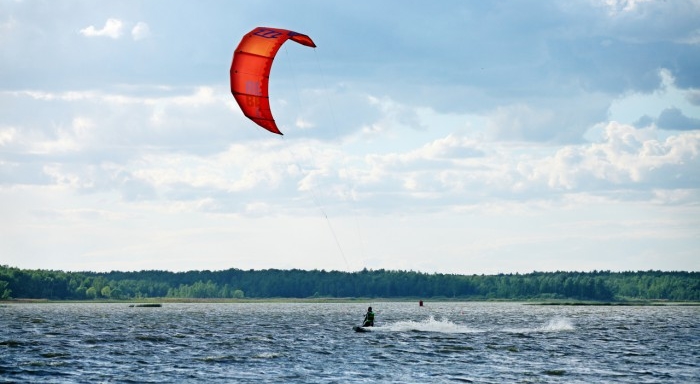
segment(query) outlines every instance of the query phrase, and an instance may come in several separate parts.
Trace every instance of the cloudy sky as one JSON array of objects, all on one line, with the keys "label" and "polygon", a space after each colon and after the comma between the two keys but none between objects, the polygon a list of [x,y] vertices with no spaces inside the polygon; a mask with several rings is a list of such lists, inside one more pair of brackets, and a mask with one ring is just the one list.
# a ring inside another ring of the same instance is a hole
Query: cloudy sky
[{"label": "cloudy sky", "polygon": [[[567,270],[700,270],[700,0],[461,1],[352,1],[48,1],[0,0],[0,264],[25,268],[84,270],[320,269],[354,271],[364,268],[471,274]],[[266,132],[243,116],[229,91],[229,69],[233,51],[244,34],[258,26],[279,27],[310,35],[318,46],[315,50],[289,41],[280,51],[271,72],[271,107],[284,137]]]}]

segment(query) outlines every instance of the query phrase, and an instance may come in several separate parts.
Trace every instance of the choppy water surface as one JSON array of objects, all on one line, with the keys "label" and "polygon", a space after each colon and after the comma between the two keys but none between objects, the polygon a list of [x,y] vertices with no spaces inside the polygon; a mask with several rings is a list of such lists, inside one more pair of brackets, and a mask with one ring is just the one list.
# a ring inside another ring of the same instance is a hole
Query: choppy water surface
[{"label": "choppy water surface", "polygon": [[[700,307],[667,306],[653,307],[536,306],[511,303],[426,303],[423,308],[414,303],[375,303],[359,304],[300,304],[282,303],[218,304],[165,304],[160,308],[132,308],[125,304],[11,304],[0,306],[0,382],[321,382],[493,382],[574,382],[683,383],[700,382]],[[375,308],[378,326],[370,333],[354,333],[351,328],[361,320],[368,304]]]}]

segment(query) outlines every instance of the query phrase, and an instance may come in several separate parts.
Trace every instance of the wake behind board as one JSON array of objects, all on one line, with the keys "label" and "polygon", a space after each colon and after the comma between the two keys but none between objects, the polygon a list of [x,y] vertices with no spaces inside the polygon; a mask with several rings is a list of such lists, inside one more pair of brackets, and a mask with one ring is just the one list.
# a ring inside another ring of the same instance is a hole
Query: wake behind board
[{"label": "wake behind board", "polygon": [[354,331],[359,332],[369,332],[371,331],[369,327],[355,326],[353,328]]}]

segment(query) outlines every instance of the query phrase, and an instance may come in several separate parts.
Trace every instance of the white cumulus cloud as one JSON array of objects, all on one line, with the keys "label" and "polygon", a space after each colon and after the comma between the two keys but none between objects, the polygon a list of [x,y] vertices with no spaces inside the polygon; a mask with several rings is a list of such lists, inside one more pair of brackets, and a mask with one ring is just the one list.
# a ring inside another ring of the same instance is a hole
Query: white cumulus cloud
[{"label": "white cumulus cloud", "polygon": [[149,37],[151,33],[148,24],[144,22],[139,22],[132,28],[131,32],[133,40],[141,40]]},{"label": "white cumulus cloud", "polygon": [[80,30],[81,34],[87,37],[109,37],[115,39],[119,38],[123,34],[124,24],[121,20],[113,18],[109,18],[101,29],[98,29],[92,25]]},{"label": "white cumulus cloud", "polygon": [[[128,29],[128,28],[131,23],[115,18],[109,18],[105,23],[105,25],[100,29],[92,25],[80,30],[80,32],[83,36],[90,37],[108,37],[114,39],[120,39]],[[134,41],[142,40],[150,37],[151,33],[149,25],[144,22],[137,22],[131,29],[131,36]]]}]

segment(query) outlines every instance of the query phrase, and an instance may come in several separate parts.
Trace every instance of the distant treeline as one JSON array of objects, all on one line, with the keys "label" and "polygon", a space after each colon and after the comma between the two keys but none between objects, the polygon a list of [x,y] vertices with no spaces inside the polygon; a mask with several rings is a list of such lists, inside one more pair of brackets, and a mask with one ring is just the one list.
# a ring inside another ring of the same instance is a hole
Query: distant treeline
[{"label": "distant treeline", "polygon": [[134,272],[68,272],[49,270],[26,270],[0,265],[0,299],[41,299],[64,300],[165,298],[303,298],[318,297],[347,298],[363,297],[372,298],[527,299],[567,299],[603,301],[632,300],[700,301],[700,272],[674,272],[652,271],[624,272],[597,271],[589,272],[535,272],[524,274],[466,275],[366,269],[358,272],[347,272],[316,270],[240,270],[171,272],[157,270]]}]

